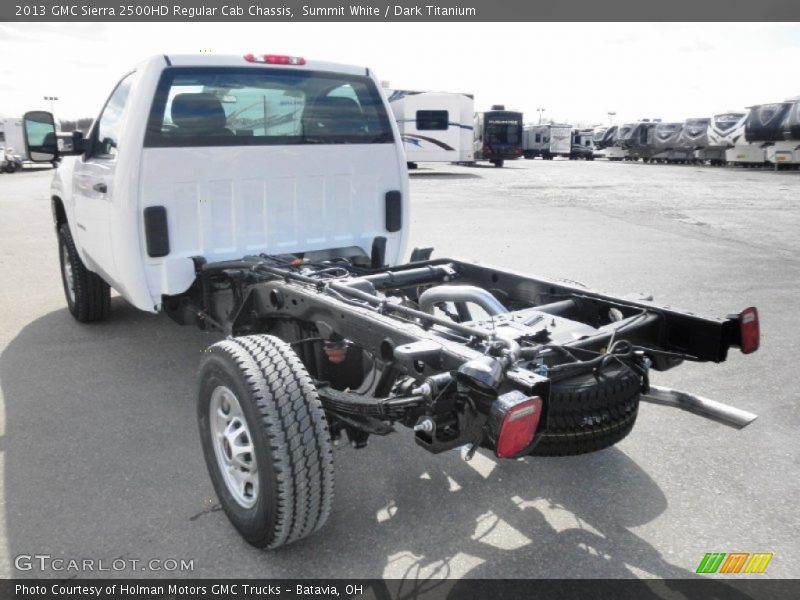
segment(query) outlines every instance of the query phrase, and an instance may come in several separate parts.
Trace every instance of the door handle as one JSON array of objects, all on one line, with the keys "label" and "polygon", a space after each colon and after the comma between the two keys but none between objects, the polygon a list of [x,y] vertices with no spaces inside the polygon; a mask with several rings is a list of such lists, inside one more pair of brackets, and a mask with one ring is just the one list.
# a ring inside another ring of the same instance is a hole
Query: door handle
[{"label": "door handle", "polygon": [[93,189],[93,190],[102,194],[108,193],[107,192],[107,184],[101,182],[99,183],[94,184]]}]

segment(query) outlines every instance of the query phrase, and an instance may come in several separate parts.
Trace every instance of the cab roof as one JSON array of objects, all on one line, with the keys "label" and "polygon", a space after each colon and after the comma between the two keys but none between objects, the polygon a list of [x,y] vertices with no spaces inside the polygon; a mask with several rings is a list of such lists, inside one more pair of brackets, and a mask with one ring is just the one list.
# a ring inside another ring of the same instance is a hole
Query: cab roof
[{"label": "cab roof", "polygon": [[[310,60],[306,59],[303,65],[277,65],[251,62],[246,59],[244,54],[238,55],[192,54],[165,54],[152,58],[156,60],[165,61],[168,66],[195,66],[200,67],[204,66],[213,67],[217,66],[225,67],[262,68],[296,69],[314,71],[321,71],[361,76],[369,76],[369,69],[362,66],[348,65],[324,61]],[[265,53],[255,52],[252,54],[267,54]]]}]

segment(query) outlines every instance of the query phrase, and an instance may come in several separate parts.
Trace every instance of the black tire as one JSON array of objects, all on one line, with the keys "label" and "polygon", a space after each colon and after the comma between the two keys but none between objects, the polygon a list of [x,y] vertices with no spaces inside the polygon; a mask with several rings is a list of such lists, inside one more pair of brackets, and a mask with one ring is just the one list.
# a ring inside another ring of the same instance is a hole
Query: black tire
[{"label": "black tire", "polygon": [[[69,311],[77,321],[86,323],[105,320],[110,312],[110,287],[99,275],[88,270],[81,259],[74,244],[68,224],[64,222],[58,229],[60,268],[64,291]],[[68,282],[67,267],[69,267],[72,277],[72,289]]]},{"label": "black tire", "polygon": [[[204,454],[213,485],[223,508],[233,525],[248,542],[259,548],[276,548],[304,538],[323,526],[331,511],[334,492],[334,470],[331,440],[325,415],[315,388],[303,364],[288,344],[273,336],[254,335],[225,340],[208,347],[200,366],[198,388],[198,420]],[[237,502],[222,474],[211,433],[212,419],[210,413],[212,394],[221,386],[227,387],[235,395],[247,425],[247,432],[250,436],[258,479],[258,493],[251,508]]]},{"label": "black tire", "polygon": [[642,380],[640,375],[625,367],[615,365],[605,369],[598,378],[589,373],[552,383],[548,417],[548,429],[538,436],[539,441],[529,454],[535,456],[565,456],[589,453],[614,445],[630,433],[637,417]]},{"label": "black tire", "polygon": [[504,161],[503,159],[499,159],[497,160],[493,160],[491,161],[493,165],[497,168],[502,168],[504,165]]}]

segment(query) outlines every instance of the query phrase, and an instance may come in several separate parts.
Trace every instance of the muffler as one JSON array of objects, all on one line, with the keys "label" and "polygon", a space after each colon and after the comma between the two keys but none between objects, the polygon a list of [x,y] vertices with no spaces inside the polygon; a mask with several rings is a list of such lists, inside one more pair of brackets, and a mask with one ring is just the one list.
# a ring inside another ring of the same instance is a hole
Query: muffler
[{"label": "muffler", "polygon": [[647,394],[642,394],[640,399],[645,402],[678,408],[691,413],[737,429],[742,429],[757,418],[756,414],[740,409],[703,397],[665,387],[651,385]]}]

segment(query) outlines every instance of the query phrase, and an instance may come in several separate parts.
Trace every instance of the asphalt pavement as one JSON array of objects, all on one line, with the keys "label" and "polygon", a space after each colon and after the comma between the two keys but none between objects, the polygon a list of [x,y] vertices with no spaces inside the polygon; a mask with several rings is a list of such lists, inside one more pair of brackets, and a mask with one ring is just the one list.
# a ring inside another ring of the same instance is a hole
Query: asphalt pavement
[{"label": "asphalt pavement", "polygon": [[[482,451],[468,464],[455,452],[434,456],[417,447],[407,431],[371,441],[367,449],[336,451],[336,505],[327,526],[307,540],[274,552],[261,552],[244,543],[219,509],[201,454],[195,416],[195,374],[202,349],[218,338],[139,311],[114,296],[110,321],[84,326],[73,321],[65,308],[48,197],[50,171],[0,175],[0,577],[75,576],[19,561],[19,556],[128,561],[122,570],[83,572],[79,576],[290,577],[392,577],[419,580],[443,577],[594,577],[691,578],[706,552],[770,552],[775,555],[762,577],[800,577],[800,481],[797,355],[800,350],[800,173],[747,169],[537,160],[509,162],[505,168],[424,165],[412,174],[412,245],[436,247],[435,255],[470,258],[554,279],[568,279],[614,293],[647,292],[661,303],[719,317],[755,304],[761,311],[762,349],[749,357],[734,350],[724,364],[687,364],[667,373],[653,373],[653,382],[695,392],[759,414],[758,420],[740,432],[670,408],[643,404],[633,433],[614,448],[587,456],[498,462]],[[172,571],[166,559],[192,561],[192,570]]]}]

